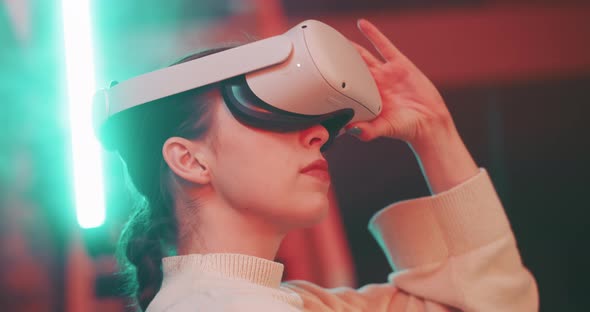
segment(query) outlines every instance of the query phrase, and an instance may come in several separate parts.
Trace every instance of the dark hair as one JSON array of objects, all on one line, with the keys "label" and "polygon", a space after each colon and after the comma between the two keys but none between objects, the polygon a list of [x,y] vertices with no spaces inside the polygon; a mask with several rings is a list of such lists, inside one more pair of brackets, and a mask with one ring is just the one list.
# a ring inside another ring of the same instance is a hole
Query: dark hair
[{"label": "dark hair", "polygon": [[[162,151],[163,145],[168,138],[175,136],[191,139],[198,139],[209,133],[212,123],[212,105],[211,91],[220,87],[217,83],[213,85],[184,92],[135,107],[113,117],[103,138],[108,138],[109,144],[115,148],[126,165],[129,178],[141,197],[130,218],[122,231],[117,252],[122,274],[125,281],[125,292],[135,300],[133,304],[144,311],[161,287],[163,276],[161,265],[163,257],[174,254],[177,238],[177,222],[174,210],[174,201],[169,184],[170,170],[163,158]],[[225,50],[231,47],[222,47],[190,55],[173,64],[175,65]]]}]

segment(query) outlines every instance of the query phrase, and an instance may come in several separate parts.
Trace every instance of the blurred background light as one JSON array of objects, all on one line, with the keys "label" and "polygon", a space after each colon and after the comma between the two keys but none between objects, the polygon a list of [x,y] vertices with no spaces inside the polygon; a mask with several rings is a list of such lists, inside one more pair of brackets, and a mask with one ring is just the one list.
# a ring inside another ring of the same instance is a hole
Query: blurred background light
[{"label": "blurred background light", "polygon": [[90,228],[97,227],[103,224],[105,219],[104,189],[100,146],[93,133],[91,110],[92,97],[95,87],[95,77],[91,23],[89,0],[62,0],[62,14],[64,35],[67,88],[73,169],[73,179],[75,199],[75,206],[79,225],[83,228]]}]

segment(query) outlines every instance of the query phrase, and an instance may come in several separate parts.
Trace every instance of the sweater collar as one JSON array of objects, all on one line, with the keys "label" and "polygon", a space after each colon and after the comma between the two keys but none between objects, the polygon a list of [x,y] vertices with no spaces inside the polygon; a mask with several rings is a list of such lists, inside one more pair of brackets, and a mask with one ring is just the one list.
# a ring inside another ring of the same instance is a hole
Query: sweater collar
[{"label": "sweater collar", "polygon": [[258,257],[241,254],[225,253],[212,253],[210,254],[192,254],[179,256],[167,257],[163,259],[163,270],[164,276],[168,276],[173,275],[178,272],[185,272],[189,271],[198,272],[215,273],[231,279],[242,279],[263,286],[275,288],[279,288],[281,281],[284,268],[283,264]]}]

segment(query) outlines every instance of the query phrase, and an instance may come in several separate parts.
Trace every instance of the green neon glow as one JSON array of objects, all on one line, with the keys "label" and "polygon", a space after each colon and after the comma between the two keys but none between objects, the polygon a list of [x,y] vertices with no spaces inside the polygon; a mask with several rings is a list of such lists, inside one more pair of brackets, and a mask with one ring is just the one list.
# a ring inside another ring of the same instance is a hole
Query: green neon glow
[{"label": "green neon glow", "polygon": [[103,224],[105,220],[104,192],[100,146],[93,133],[92,124],[92,97],[95,86],[95,77],[92,37],[89,0],[62,0],[62,13],[65,49],[69,115],[71,138],[75,203],[78,223],[83,228],[90,228],[97,227]]}]

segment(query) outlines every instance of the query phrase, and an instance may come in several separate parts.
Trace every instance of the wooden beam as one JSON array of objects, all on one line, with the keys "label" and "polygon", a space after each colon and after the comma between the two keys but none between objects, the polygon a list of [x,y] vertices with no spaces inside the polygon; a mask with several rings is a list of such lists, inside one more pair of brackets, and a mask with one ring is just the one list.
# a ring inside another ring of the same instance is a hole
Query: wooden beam
[{"label": "wooden beam", "polygon": [[[424,11],[410,11],[356,12],[352,15],[342,15],[312,16],[331,25],[353,40],[366,43],[356,29],[356,19],[363,16],[374,22],[396,45],[403,52],[437,84],[452,87],[487,84],[510,83],[529,80],[556,79],[588,75],[590,70],[590,4],[578,3],[558,6],[506,5]],[[293,25],[311,16],[290,18],[289,25]]]},{"label": "wooden beam", "polygon": [[258,35],[264,38],[280,34],[287,28],[287,20],[280,0],[255,0],[254,4],[256,7],[256,16],[255,14],[257,25]]}]

